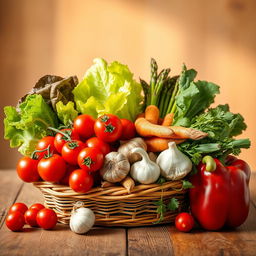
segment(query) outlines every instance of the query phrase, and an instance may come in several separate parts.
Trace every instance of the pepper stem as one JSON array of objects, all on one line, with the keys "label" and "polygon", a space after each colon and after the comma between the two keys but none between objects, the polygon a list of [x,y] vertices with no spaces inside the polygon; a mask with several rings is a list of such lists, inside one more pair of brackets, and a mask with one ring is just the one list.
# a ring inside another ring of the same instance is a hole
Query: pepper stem
[{"label": "pepper stem", "polygon": [[216,164],[214,160],[211,156],[205,156],[204,158],[203,156],[202,163],[205,164],[206,164],[206,171],[207,171],[211,172],[216,170]]}]

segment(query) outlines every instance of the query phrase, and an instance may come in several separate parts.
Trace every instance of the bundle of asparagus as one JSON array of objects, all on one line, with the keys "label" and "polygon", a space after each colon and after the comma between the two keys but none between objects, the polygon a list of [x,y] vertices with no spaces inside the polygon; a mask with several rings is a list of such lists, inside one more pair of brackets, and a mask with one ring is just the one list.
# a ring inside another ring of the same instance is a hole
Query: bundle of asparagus
[{"label": "bundle of asparagus", "polygon": [[179,76],[175,76],[171,77],[169,76],[170,70],[169,68],[162,70],[158,75],[158,66],[155,59],[151,58],[151,76],[149,85],[145,80],[140,79],[141,84],[143,88],[145,96],[145,107],[150,105],[154,105],[158,107],[160,111],[160,117],[164,117],[168,113],[174,113],[176,107],[175,100],[175,96],[177,95],[179,86],[178,85],[179,81]]}]

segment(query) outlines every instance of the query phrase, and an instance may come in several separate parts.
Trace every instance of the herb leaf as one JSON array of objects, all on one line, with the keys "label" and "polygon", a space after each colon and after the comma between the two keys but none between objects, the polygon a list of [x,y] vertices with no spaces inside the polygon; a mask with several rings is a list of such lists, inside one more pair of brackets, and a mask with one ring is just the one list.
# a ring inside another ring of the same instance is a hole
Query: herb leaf
[{"label": "herb leaf", "polygon": [[190,182],[186,180],[183,180],[182,183],[182,189],[185,189],[194,188],[193,184]]},{"label": "herb leaf", "polygon": [[175,198],[171,198],[171,199],[168,204],[167,207],[167,209],[173,211],[177,209],[178,209],[179,205],[179,201]]}]

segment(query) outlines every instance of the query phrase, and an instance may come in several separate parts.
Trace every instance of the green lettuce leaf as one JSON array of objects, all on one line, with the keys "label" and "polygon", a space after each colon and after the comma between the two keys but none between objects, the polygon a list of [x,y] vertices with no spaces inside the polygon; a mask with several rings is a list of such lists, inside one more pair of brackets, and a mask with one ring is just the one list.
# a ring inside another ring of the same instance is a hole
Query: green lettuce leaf
[{"label": "green lettuce leaf", "polygon": [[115,61],[109,64],[103,59],[98,58],[94,60],[94,64],[88,69],[83,79],[76,87],[73,91],[75,103],[79,112],[91,115],[95,118],[105,113],[115,114],[121,118],[126,118],[133,121],[142,110],[143,100],[141,85],[134,80],[132,74],[127,66]]},{"label": "green lettuce leaf", "polygon": [[188,127],[191,123],[192,118],[201,113],[206,109],[212,104],[217,93],[219,93],[219,86],[213,83],[205,81],[198,81],[196,82],[192,81],[188,86],[184,86],[185,90],[180,87],[180,91],[176,97],[176,107],[175,116],[174,121],[175,119],[174,125],[179,125]]},{"label": "green lettuce leaf", "polygon": [[64,125],[69,125],[71,120],[72,122],[78,115],[78,111],[75,110],[74,106],[74,102],[69,101],[66,105],[61,101],[59,101],[56,105],[56,109],[58,117]]},{"label": "green lettuce leaf", "polygon": [[5,116],[4,123],[5,132],[4,133],[4,138],[10,140],[10,148],[19,147],[19,152],[24,155],[30,155],[35,149],[38,140],[47,135],[47,129],[49,126],[54,127],[58,127],[58,121],[57,116],[52,110],[50,106],[46,103],[41,95],[28,95],[25,100],[25,101],[20,104],[18,110],[11,106],[6,106],[4,109]]}]

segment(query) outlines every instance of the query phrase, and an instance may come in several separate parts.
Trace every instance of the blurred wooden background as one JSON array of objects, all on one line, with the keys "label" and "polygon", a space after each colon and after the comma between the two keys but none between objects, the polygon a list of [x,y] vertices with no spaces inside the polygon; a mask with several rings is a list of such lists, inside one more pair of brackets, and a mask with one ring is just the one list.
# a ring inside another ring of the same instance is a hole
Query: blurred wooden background
[{"label": "blurred wooden background", "polygon": [[[252,141],[252,147],[241,155],[256,170],[255,156],[256,134],[255,122],[256,96],[256,0],[218,0],[214,1],[196,0],[187,1],[183,0],[131,0],[127,1],[105,0],[0,0],[0,39],[1,132],[3,136],[3,105],[16,105],[18,99],[29,90],[40,77],[46,74],[54,74],[65,76],[77,74],[80,79],[86,70],[91,64],[94,57],[102,57],[110,61],[117,60],[128,65],[137,77],[148,78],[150,57],[155,57],[161,67],[171,67],[173,74],[178,73],[183,62],[199,71],[198,78],[214,82],[221,86],[221,94],[216,98],[216,103],[229,103],[233,112],[239,112],[245,117],[248,127],[242,137],[249,137]],[[0,168],[13,168],[19,156],[16,149],[10,149],[8,143],[1,138]]]}]

